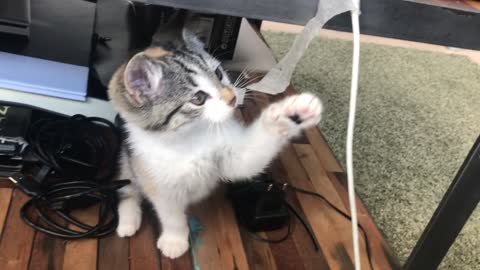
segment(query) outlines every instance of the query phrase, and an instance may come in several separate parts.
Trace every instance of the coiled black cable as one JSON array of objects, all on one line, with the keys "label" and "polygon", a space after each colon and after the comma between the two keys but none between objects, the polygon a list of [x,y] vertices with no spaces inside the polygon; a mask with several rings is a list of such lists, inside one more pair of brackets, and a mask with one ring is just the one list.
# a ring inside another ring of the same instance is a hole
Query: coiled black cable
[{"label": "coiled black cable", "polygon": [[[88,181],[70,181],[59,183],[52,185],[44,192],[38,194],[31,198],[21,209],[21,217],[26,223],[35,229],[49,235],[66,239],[97,238],[105,236],[113,232],[118,224],[118,215],[116,209],[116,204],[115,191],[131,182],[128,180],[118,180],[104,184]],[[97,224],[92,226],[80,221],[69,214],[73,209],[82,209],[94,204],[99,204],[99,214]],[[74,225],[81,230],[76,230],[67,225]],[[56,222],[56,220],[61,220],[61,222]]]},{"label": "coiled black cable", "polygon": [[[127,180],[110,181],[114,173],[121,140],[120,134],[116,127],[108,120],[96,117],[86,117],[82,115],[75,115],[69,118],[49,118],[36,121],[30,128],[27,138],[32,152],[42,166],[41,176],[50,176],[40,183],[35,181],[45,177],[36,178],[23,176],[12,179],[28,194],[33,195],[31,199],[21,208],[21,217],[30,226],[37,230],[52,236],[67,239],[96,238],[105,236],[114,231],[118,223],[118,215],[116,210],[117,200],[117,190],[131,182]],[[85,209],[93,205],[99,206],[98,222],[94,225],[89,225],[72,216],[72,211],[78,209]]]},{"label": "coiled black cable", "polygon": [[32,151],[41,163],[49,167],[59,175],[75,179],[90,179],[94,181],[98,181],[108,179],[113,175],[115,168],[116,157],[118,153],[120,142],[120,135],[118,129],[109,121],[105,119],[97,117],[86,117],[78,114],[68,118],[52,118],[40,119],[31,125],[27,138]]}]

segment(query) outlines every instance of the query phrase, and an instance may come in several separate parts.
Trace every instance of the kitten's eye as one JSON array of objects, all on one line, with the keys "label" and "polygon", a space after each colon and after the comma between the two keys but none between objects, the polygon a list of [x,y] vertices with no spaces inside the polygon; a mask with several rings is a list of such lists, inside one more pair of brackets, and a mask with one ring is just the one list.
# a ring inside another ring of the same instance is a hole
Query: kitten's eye
[{"label": "kitten's eye", "polygon": [[204,104],[205,102],[209,97],[210,96],[206,93],[202,91],[198,91],[193,97],[190,101],[192,103],[198,106],[200,106]]},{"label": "kitten's eye", "polygon": [[216,76],[217,76],[220,81],[223,79],[223,74],[221,70],[219,69],[221,68],[217,68],[215,71]]}]

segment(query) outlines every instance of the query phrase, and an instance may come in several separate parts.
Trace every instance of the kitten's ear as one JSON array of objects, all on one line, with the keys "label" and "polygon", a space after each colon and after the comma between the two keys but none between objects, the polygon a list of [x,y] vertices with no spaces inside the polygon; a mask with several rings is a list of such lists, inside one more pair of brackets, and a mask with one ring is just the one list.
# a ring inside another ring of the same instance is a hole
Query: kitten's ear
[{"label": "kitten's ear", "polygon": [[145,53],[142,52],[135,55],[128,63],[125,69],[124,76],[124,83],[127,89],[128,97],[136,106],[143,106],[147,101],[152,100],[161,93],[162,90],[160,84],[162,77],[162,73],[160,67],[156,67]]}]

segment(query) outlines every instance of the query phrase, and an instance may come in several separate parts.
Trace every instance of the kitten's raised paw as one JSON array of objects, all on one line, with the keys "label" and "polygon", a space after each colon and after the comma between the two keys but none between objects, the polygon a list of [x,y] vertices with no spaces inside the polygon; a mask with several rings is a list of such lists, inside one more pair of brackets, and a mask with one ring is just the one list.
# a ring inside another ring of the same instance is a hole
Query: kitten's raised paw
[{"label": "kitten's raised paw", "polygon": [[169,258],[174,259],[179,257],[185,253],[188,249],[189,248],[188,237],[183,237],[174,235],[162,234],[159,238],[157,242],[157,246],[161,251],[163,255]]},{"label": "kitten's raised paw", "polygon": [[267,125],[274,128],[276,132],[279,132],[280,134],[285,136],[294,135],[301,129],[307,128],[316,125],[320,120],[323,107],[321,101],[315,95],[308,93],[302,93],[302,94],[290,96],[279,102],[270,105],[267,109],[266,115]]}]

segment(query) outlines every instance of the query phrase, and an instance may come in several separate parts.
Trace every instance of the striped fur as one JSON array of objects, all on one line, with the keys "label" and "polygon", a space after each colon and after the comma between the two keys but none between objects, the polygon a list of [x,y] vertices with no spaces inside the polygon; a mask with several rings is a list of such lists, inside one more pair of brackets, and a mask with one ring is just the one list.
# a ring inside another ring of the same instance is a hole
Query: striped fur
[{"label": "striped fur", "polygon": [[[114,75],[109,86],[109,96],[115,108],[127,122],[134,123],[145,129],[161,131],[174,130],[196,120],[202,113],[205,107],[192,105],[190,101],[196,92],[201,90],[218,93],[209,93],[213,96],[217,94],[231,100],[234,96],[234,90],[226,74],[218,61],[208,54],[194,42],[194,46],[185,43],[178,47],[167,50],[158,46],[150,47],[136,55],[129,61],[136,61],[135,58],[142,57],[140,61],[149,63],[139,63],[139,65],[149,65],[153,72],[161,74],[161,89],[153,89],[148,92],[143,92],[133,89],[129,91],[126,76],[133,71],[128,69],[128,64],[121,66]],[[208,80],[215,89],[202,89],[199,81]],[[221,82],[215,73],[218,68],[223,75]],[[137,102],[133,95],[138,95],[142,102]]]}]

